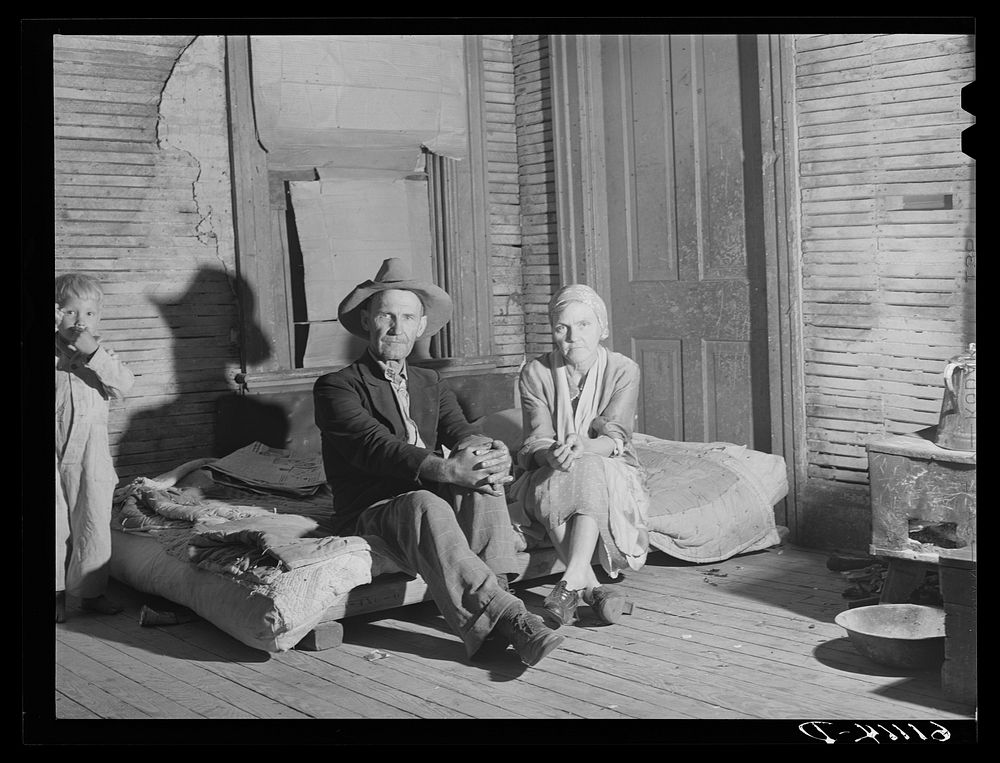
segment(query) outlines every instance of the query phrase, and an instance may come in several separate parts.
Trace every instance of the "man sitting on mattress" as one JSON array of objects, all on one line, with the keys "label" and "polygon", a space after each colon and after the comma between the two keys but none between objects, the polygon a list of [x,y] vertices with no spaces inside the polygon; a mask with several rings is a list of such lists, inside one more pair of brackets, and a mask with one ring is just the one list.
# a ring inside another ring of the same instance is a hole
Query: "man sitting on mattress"
[{"label": "man sitting on mattress", "polygon": [[[467,421],[452,391],[436,371],[416,367],[405,362],[418,338],[438,332],[451,318],[452,298],[436,285],[411,278],[403,260],[387,258],[374,278],[359,285],[339,304],[339,321],[349,332],[369,342],[365,353],[346,368],[320,377],[314,386],[315,418],[321,433],[325,473],[333,492],[334,520],[338,534],[377,536],[387,543],[394,562],[409,574],[420,574],[449,626],[463,639],[468,656],[476,654],[486,641],[512,646],[525,664],[534,665],[559,646],[564,637],[551,630],[507,589],[507,574],[514,572],[514,537],[502,487],[510,480],[511,457],[504,443],[486,437]],[[450,455],[444,458],[440,446],[448,447]]]}]

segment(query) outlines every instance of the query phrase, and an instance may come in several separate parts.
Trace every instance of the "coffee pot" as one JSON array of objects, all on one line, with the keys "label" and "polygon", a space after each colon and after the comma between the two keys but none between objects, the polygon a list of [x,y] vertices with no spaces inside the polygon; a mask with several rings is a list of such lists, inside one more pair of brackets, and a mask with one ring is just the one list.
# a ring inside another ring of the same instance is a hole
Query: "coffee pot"
[{"label": "coffee pot", "polygon": [[944,371],[945,390],[935,442],[940,447],[952,450],[976,451],[976,343],[970,343],[967,351],[950,359]]}]

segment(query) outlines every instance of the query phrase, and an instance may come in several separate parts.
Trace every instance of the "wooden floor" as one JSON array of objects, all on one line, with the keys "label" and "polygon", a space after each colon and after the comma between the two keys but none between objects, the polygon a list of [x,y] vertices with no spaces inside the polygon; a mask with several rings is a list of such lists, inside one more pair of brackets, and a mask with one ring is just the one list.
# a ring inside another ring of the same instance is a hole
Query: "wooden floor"
[{"label": "wooden floor", "polygon": [[[688,565],[653,552],[646,567],[620,583],[635,602],[634,613],[617,625],[603,627],[587,622],[564,628],[568,637],[561,648],[533,669],[522,666],[511,650],[488,660],[467,662],[461,642],[450,633],[432,602],[346,620],[343,645],[323,652],[292,651],[274,656],[246,647],[204,621],[161,627],[139,627],[138,609],[147,598],[116,583],[111,593],[127,604],[126,612],[109,618],[71,610],[68,622],[56,626],[55,716],[60,719],[377,719],[433,718],[452,719],[584,718],[589,719],[894,719],[952,721],[972,718],[975,709],[944,698],[938,671],[907,672],[881,667],[858,655],[833,617],[847,606],[845,577],[826,569],[824,554],[787,546],[714,564]],[[530,608],[537,608],[557,577],[515,587]]]}]

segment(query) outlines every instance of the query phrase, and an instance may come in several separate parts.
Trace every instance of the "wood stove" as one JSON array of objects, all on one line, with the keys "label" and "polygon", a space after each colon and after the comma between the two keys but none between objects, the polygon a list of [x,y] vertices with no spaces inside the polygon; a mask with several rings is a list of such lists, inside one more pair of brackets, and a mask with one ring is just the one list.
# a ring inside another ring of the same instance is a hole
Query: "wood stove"
[{"label": "wood stove", "polygon": [[937,569],[946,618],[945,660],[942,670],[942,687],[948,695],[961,701],[976,702],[977,682],[976,638],[977,624],[976,533],[976,452],[943,449],[935,444],[935,427],[909,435],[891,436],[868,443],[872,531],[870,553],[889,559],[889,568],[879,603],[906,603],[915,589],[921,585],[929,569]]}]

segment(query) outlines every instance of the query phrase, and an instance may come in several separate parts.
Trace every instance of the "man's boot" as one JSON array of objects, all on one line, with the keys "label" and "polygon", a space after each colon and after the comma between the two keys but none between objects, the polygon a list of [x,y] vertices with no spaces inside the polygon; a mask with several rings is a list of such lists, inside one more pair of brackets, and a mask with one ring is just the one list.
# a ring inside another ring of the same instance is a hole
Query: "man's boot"
[{"label": "man's boot", "polygon": [[503,614],[495,626],[493,631],[509,642],[525,665],[534,666],[562,643],[564,636],[548,628],[540,616],[529,613],[521,602],[518,606],[512,606]]}]

